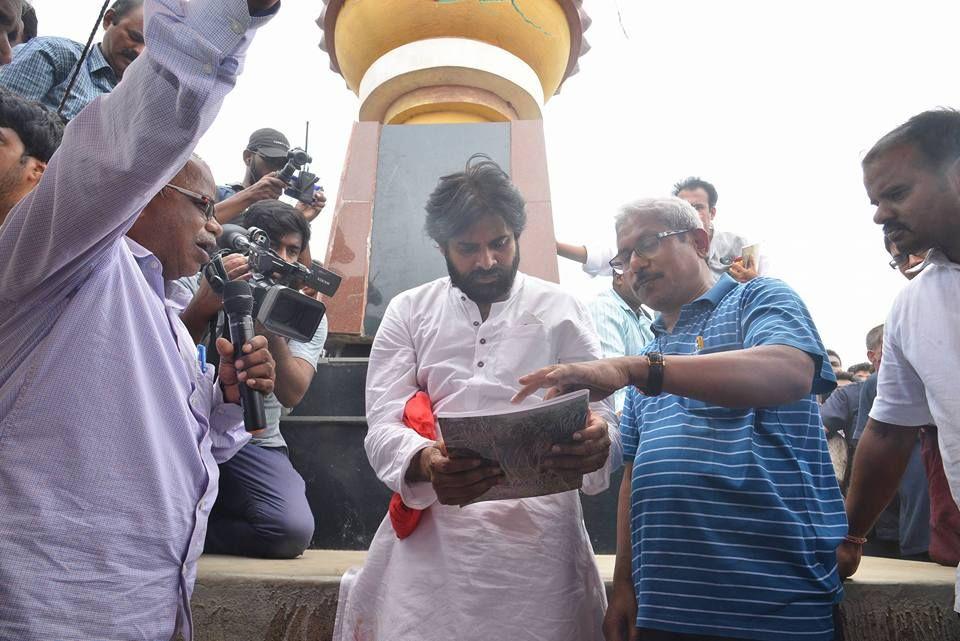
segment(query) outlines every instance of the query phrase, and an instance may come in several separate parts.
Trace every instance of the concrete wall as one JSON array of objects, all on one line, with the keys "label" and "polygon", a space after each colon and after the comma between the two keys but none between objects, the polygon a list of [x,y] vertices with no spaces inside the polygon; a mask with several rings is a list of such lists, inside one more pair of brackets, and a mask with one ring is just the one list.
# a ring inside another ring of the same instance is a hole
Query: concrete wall
[{"label": "concrete wall", "polygon": [[[202,558],[193,602],[196,641],[326,641],[332,636],[340,576],[350,567],[362,564],[366,553],[310,550],[302,558],[290,561],[269,561],[209,556]],[[867,557],[855,578],[845,584],[846,597],[840,609],[847,641],[960,641],[960,618],[952,611],[954,571],[937,565]],[[608,585],[612,575],[613,557],[598,556],[598,565]]]}]

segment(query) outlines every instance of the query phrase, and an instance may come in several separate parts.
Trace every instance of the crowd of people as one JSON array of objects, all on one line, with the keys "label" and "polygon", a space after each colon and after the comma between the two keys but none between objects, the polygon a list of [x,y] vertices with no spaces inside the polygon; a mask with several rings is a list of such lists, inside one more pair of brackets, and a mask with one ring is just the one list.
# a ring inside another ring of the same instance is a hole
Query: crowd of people
[{"label": "crowd of people", "polygon": [[[843,639],[837,607],[864,551],[955,565],[960,561],[960,407],[951,376],[960,356],[960,112],[944,109],[919,114],[881,138],[863,160],[864,184],[893,267],[909,280],[884,323],[865,334],[866,362],[844,370],[837,354],[827,349],[801,297],[773,276],[758,243],[716,227],[718,190],[698,176],[682,180],[666,195],[631,201],[617,215],[605,247],[557,243],[557,254],[610,281],[610,288],[585,305],[562,288],[518,271],[526,205],[507,172],[483,155],[441,178],[426,203],[425,232],[441,251],[449,274],[391,299],[372,345],[366,391],[368,429],[365,446],[374,473],[396,494],[361,567],[348,571],[341,584],[334,639],[512,639],[599,640]],[[224,331],[223,297],[206,266],[227,223],[263,230],[281,261],[310,266],[310,224],[326,205],[322,189],[293,206],[281,199],[290,140],[276,129],[258,129],[245,144],[242,180],[219,185],[194,149],[234,85],[252,37],[279,9],[279,0],[191,0],[188,12],[175,0],[117,0],[104,15],[102,40],[88,51],[70,39],[36,36],[36,16],[23,0],[0,0],[0,446],[0,635],[25,641],[192,638],[190,601],[201,552],[294,559],[310,545],[315,519],[279,428],[281,415],[306,395],[328,336],[325,318],[309,340],[293,340],[260,327],[238,354]],[[623,469],[617,502],[617,555],[609,602],[586,530],[578,492],[473,503],[505,479],[499,463],[449,453],[431,428],[437,411],[506,411],[577,389],[590,390],[590,411],[572,441],[554,444],[542,466],[581,478],[584,494],[612,493],[611,476]],[[240,400],[244,386],[264,394],[266,429],[246,432]],[[227,279],[250,280],[252,267],[243,255],[221,257]]]}]

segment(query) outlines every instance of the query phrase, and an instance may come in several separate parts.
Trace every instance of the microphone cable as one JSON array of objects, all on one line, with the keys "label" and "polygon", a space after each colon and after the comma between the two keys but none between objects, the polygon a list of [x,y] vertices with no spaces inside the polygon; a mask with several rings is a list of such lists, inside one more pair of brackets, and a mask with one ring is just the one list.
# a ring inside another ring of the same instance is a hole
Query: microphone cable
[{"label": "microphone cable", "polygon": [[63,118],[63,111],[67,101],[70,97],[80,71],[89,53],[94,38],[104,18],[109,6],[110,0],[104,0],[104,2],[98,18],[90,34],[84,50],[83,50],[74,70],[72,76],[62,100],[61,101],[57,111],[57,115]]}]

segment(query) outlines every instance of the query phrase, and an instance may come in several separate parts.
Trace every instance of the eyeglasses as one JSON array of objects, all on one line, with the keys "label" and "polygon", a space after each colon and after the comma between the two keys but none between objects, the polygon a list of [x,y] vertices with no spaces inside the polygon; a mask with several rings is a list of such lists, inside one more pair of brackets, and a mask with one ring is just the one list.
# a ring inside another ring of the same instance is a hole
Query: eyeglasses
[{"label": "eyeglasses", "polygon": [[910,257],[908,253],[903,253],[892,257],[888,264],[892,269],[896,270],[898,269],[907,263]]},{"label": "eyeglasses", "polygon": [[636,244],[631,250],[625,250],[621,252],[608,263],[613,272],[618,275],[622,275],[625,271],[634,254],[639,258],[650,257],[658,252],[662,239],[672,236],[686,233],[692,230],[687,228],[684,230],[675,230],[667,231],[641,237]]},{"label": "eyeglasses", "polygon": [[164,186],[172,189],[185,196],[203,212],[206,221],[208,221],[214,218],[215,212],[215,203],[213,199],[209,197],[183,188],[169,183]]}]

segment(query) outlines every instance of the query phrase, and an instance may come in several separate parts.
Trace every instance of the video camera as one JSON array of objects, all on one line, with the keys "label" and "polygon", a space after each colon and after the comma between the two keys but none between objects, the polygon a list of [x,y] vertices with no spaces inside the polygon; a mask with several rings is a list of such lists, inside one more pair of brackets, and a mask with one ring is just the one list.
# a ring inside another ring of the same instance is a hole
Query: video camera
[{"label": "video camera", "polygon": [[253,315],[268,331],[303,343],[312,340],[326,311],[324,303],[298,292],[300,288],[308,287],[332,297],[340,287],[341,277],[325,268],[315,260],[310,269],[299,263],[288,263],[270,248],[270,239],[266,232],[256,227],[247,228],[226,223],[217,244],[221,249],[204,268],[204,275],[217,294],[222,294],[224,285],[228,279],[223,263],[223,256],[239,253],[247,257],[252,275],[250,282],[255,299]]},{"label": "video camera", "polygon": [[319,180],[318,176],[302,168],[312,162],[311,156],[304,150],[300,148],[289,149],[286,165],[278,172],[278,177],[285,181],[288,185],[283,194],[309,205],[313,202],[315,193],[323,187],[316,186]]}]

